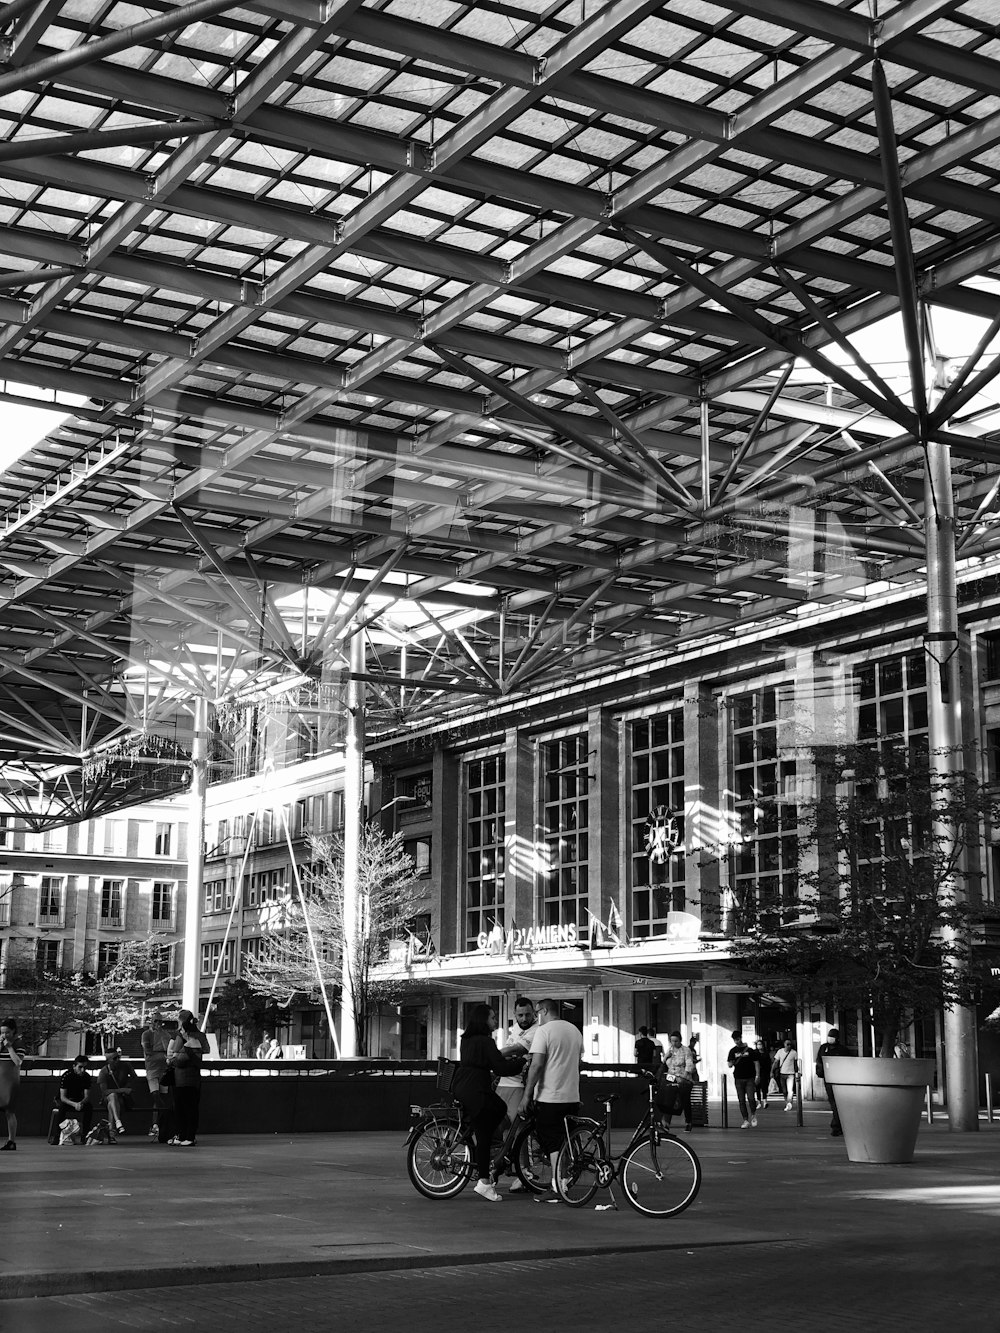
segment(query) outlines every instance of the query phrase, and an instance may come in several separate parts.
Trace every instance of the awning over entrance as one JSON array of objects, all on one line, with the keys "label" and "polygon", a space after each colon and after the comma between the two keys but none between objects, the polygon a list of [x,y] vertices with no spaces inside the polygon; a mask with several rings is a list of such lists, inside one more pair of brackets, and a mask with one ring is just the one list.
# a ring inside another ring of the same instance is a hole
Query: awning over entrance
[{"label": "awning over entrance", "polygon": [[506,957],[480,952],[422,958],[391,964],[380,970],[383,977],[403,980],[414,989],[443,992],[467,992],[471,987],[488,991],[550,988],[554,990],[599,988],[622,989],[670,983],[711,984],[731,976],[728,968],[729,942],[676,945],[654,940],[633,946],[595,950],[585,949],[543,950]]}]

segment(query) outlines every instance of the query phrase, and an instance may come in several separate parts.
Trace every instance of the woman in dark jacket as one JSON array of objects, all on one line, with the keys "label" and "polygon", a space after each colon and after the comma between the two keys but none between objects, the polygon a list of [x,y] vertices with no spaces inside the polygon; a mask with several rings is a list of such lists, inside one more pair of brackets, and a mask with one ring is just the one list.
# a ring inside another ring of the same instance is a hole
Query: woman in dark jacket
[{"label": "woman in dark jacket", "polygon": [[180,1010],[178,1017],[178,1029],[169,1046],[167,1056],[168,1065],[174,1070],[174,1104],[176,1123],[176,1136],[170,1141],[174,1146],[195,1147],[199,1120],[202,1057],[209,1049],[208,1040],[199,1028],[191,1010]]},{"label": "woman in dark jacket", "polygon": [[505,1102],[493,1091],[493,1075],[511,1075],[520,1071],[521,1059],[505,1059],[499,1052],[492,1035],[498,1026],[494,1011],[487,1004],[477,1004],[471,1010],[466,1028],[461,1037],[459,1066],[452,1084],[452,1093],[462,1105],[469,1118],[475,1141],[475,1162],[478,1178],[475,1189],[478,1194],[492,1202],[501,1201],[501,1196],[490,1181],[491,1146],[494,1133],[506,1114]]}]

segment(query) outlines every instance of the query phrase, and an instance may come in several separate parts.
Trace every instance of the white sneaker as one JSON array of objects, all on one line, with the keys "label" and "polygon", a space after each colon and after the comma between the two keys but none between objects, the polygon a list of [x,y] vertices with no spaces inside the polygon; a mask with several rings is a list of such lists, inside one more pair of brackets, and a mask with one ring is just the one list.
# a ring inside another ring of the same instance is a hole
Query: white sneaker
[{"label": "white sneaker", "polygon": [[749,1127],[749,1121],[744,1119],[740,1127],[741,1129],[745,1129]]},{"label": "white sneaker", "polygon": [[525,1187],[520,1179],[515,1179],[509,1187],[508,1192],[511,1194],[525,1191]]},{"label": "white sneaker", "polygon": [[786,1112],[793,1109],[791,1102],[785,1104],[784,1108],[783,1108]]},{"label": "white sneaker", "polygon": [[756,1127],[758,1123],[756,1115],[753,1115],[751,1118],[750,1123],[752,1127]]},{"label": "white sneaker", "polygon": [[486,1199],[491,1202],[498,1202],[502,1200],[502,1197],[496,1190],[489,1180],[482,1179],[477,1181],[474,1187],[475,1192]]}]

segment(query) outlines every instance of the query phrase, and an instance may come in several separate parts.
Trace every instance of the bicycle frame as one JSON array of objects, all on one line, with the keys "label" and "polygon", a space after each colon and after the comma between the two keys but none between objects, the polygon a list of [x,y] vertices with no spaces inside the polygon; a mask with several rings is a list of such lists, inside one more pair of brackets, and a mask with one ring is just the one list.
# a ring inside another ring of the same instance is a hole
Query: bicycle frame
[{"label": "bicycle frame", "polygon": [[[474,1144],[471,1126],[459,1102],[452,1099],[424,1107],[414,1104],[410,1108],[412,1122],[404,1144],[407,1148],[429,1124],[458,1125],[459,1138],[472,1149]],[[492,1156],[490,1178],[493,1183],[510,1168],[512,1148],[520,1132],[533,1117],[532,1107],[526,1113],[515,1117],[501,1143],[498,1151]]]},{"label": "bicycle frame", "polygon": [[602,1186],[609,1187],[620,1174],[621,1164],[627,1155],[641,1142],[652,1137],[658,1131],[661,1138],[674,1137],[667,1128],[655,1129],[658,1113],[655,1103],[655,1078],[640,1070],[640,1076],[647,1079],[649,1086],[649,1096],[648,1105],[625,1148],[614,1157],[611,1152],[610,1139],[610,1128],[611,1108],[614,1098],[603,1100],[604,1114],[602,1121],[589,1117],[565,1117],[564,1126],[567,1147],[572,1153],[572,1131],[581,1127],[595,1125],[599,1130],[603,1157],[611,1168],[610,1179],[600,1181]]}]

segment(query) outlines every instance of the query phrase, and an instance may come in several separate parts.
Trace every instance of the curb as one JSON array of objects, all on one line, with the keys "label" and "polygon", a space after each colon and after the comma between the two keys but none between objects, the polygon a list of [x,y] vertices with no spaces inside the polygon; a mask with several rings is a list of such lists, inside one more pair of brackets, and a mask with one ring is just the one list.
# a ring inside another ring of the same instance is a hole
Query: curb
[{"label": "curb", "polygon": [[[190,1286],[332,1276],[385,1271],[397,1271],[518,1262],[524,1257],[518,1253],[485,1255],[481,1250],[458,1253],[416,1255],[406,1251],[395,1254],[341,1256],[336,1258],[208,1265],[185,1270],[182,1285]],[[19,1299],[179,1286],[177,1265],[156,1268],[73,1271],[45,1273],[29,1272],[0,1276],[0,1301]],[[532,1259],[582,1258],[598,1255],[735,1248],[788,1243],[772,1238],[744,1240],[676,1241],[538,1248],[532,1250]]]}]

